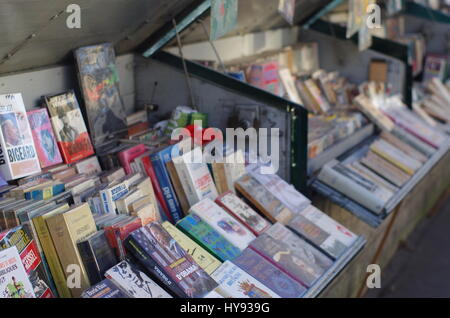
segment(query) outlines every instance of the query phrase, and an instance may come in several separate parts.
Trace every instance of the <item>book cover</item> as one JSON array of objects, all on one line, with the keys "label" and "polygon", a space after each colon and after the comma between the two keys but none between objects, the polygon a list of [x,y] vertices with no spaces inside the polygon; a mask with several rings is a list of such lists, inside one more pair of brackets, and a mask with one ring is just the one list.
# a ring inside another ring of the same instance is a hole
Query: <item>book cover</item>
[{"label": "book cover", "polygon": [[291,278],[262,256],[253,250],[248,248],[238,257],[231,262],[236,265],[277,294],[283,298],[301,298],[306,291],[306,288],[295,280]]},{"label": "book cover", "polygon": [[141,144],[134,146],[122,151],[118,153],[119,160],[127,175],[132,173],[131,162],[136,158],[147,152],[147,148],[144,144]]},{"label": "book cover", "polygon": [[1,233],[0,234],[0,250],[4,250],[14,246],[16,247],[23,265],[32,285],[33,291],[37,298],[53,298],[54,296],[50,288],[50,284],[46,276],[43,264],[37,245],[33,238],[30,228],[26,226],[19,226]]},{"label": "book cover", "polygon": [[105,279],[91,287],[85,290],[81,295],[82,298],[101,298],[105,299],[116,298],[130,298],[110,280]]},{"label": "book cover", "polygon": [[210,27],[211,31],[210,37],[211,41],[213,41],[223,36],[233,30],[236,26],[238,22],[238,0],[213,0],[211,4],[211,23]]},{"label": "book cover", "polygon": [[116,214],[117,212],[116,206],[115,202],[120,199],[127,195],[129,192],[126,182],[122,182],[117,184],[116,184],[107,188],[107,189],[100,191],[100,196],[102,200],[104,212],[107,214]]},{"label": "book cover", "polygon": [[234,245],[240,249],[241,251],[245,249],[252,240],[255,239],[255,235],[242,224],[226,212],[210,199],[205,199],[190,208],[190,213],[194,213],[216,230],[221,235]]},{"label": "book cover", "polygon": [[207,165],[202,161],[203,154],[200,147],[196,147],[193,151],[172,159],[174,164],[190,206],[191,206],[206,198],[213,200],[217,198],[218,194],[217,190]]},{"label": "book cover", "polygon": [[76,163],[75,166],[76,169],[79,174],[83,174],[87,176],[92,176],[102,172],[102,168],[101,167],[97,156],[93,156],[91,157],[83,160]]},{"label": "book cover", "polygon": [[166,163],[172,160],[171,156],[173,147],[177,147],[177,145],[166,147],[166,148],[150,156],[155,173],[160,186],[167,206],[171,216],[170,220],[171,220],[175,223],[179,221],[183,217],[183,213],[176,197],[176,195],[172,185],[170,181],[170,177],[166,167]]},{"label": "book cover", "polygon": [[221,265],[220,261],[205,250],[199,245],[178,229],[170,223],[166,221],[161,224],[164,228],[177,242],[202,268],[206,273],[210,275]]},{"label": "book cover", "polygon": [[325,271],[331,264],[331,260],[325,258],[325,264],[316,259],[316,255],[313,254],[310,247],[306,242],[294,249],[291,246],[288,242],[276,239],[266,233],[264,233],[251,243],[250,247],[271,262],[281,270],[300,283],[309,288],[323,275]]},{"label": "book cover", "polygon": [[105,277],[112,281],[116,285],[126,292],[127,295],[131,298],[173,298],[143,272],[131,264],[127,261],[123,261],[106,271]]},{"label": "book cover", "polygon": [[78,68],[78,75],[86,106],[86,113],[89,125],[89,130],[95,146],[100,145],[107,141],[108,138],[127,130],[125,107],[119,91],[119,78],[115,58],[115,54],[113,44],[109,43],[102,44],[84,47],[75,50],[75,56]]},{"label": "book cover", "polygon": [[179,176],[175,167],[175,165],[172,160],[171,162],[166,163],[167,170],[169,174],[170,178],[178,199],[181,208],[184,214],[187,215],[190,207],[190,205],[183,187],[183,184]]},{"label": "book cover", "polygon": [[57,95],[44,97],[50,116],[57,142],[65,163],[69,164],[92,155],[94,154],[94,150],[77,100],[74,91],[70,91]]},{"label": "book cover", "polygon": [[360,160],[361,164],[372,170],[396,186],[400,188],[412,177],[399,168],[370,150],[365,157]]},{"label": "book cover", "polygon": [[61,156],[49,117],[47,109],[43,108],[27,112],[27,114],[35,145],[40,164],[42,169],[48,167],[58,164],[62,163],[63,160]]},{"label": "book cover", "polygon": [[32,285],[20,257],[16,245],[0,251],[0,298],[36,298]]},{"label": "book cover", "polygon": [[219,285],[217,291],[221,294],[225,295],[225,298],[282,298],[262,283],[247,273],[239,267],[228,261],[219,267],[212,275],[214,279]]},{"label": "book cover", "polygon": [[[90,287],[89,279],[76,244],[88,237],[97,231],[95,222],[88,204],[86,203],[75,207],[67,212],[49,217],[46,221],[49,230],[57,253],[65,274],[69,289],[73,297],[78,298],[83,291]],[[75,270],[80,276],[75,282],[72,275]]]},{"label": "book cover", "polygon": [[290,221],[287,226],[296,233],[319,248],[332,258],[337,259],[357,240],[357,236],[349,230],[315,207],[311,205]]},{"label": "book cover", "polygon": [[192,213],[177,223],[177,227],[181,229],[186,234],[189,236],[211,254],[217,258],[222,262],[233,259],[242,253],[239,248],[235,246],[218,233],[215,229],[210,226],[198,216]]},{"label": "book cover", "polygon": [[16,94],[0,95],[0,124],[1,128],[0,141],[0,172],[3,178],[7,181],[35,174],[41,171],[37,152],[34,143],[29,123],[27,117],[25,107],[21,94]]},{"label": "book cover", "polygon": [[87,238],[77,243],[77,246],[91,285],[96,284],[103,280],[106,271],[117,264],[117,259],[112,249],[109,245],[104,231],[102,230],[93,234]]},{"label": "book cover", "polygon": [[128,235],[142,226],[142,221],[138,218],[133,218],[120,221],[113,224],[109,225],[104,228],[105,234],[108,240],[110,246],[115,252],[118,259],[122,260],[125,258],[126,252],[123,242]]},{"label": "book cover", "polygon": [[229,191],[220,196],[216,199],[216,203],[220,206],[231,215],[241,222],[244,225],[255,235],[257,236],[263,233],[271,224],[267,220],[262,217],[248,205],[236,195],[233,192]]},{"label": "book cover", "polygon": [[277,222],[286,223],[294,216],[294,212],[287,207],[269,191],[256,179],[249,174],[247,174],[238,180],[235,185],[237,190],[273,223]]},{"label": "book cover", "polygon": [[186,297],[193,298],[200,298],[218,286],[214,281],[192,258],[170,235],[159,223],[152,223],[133,232],[130,236],[143,250],[146,256],[157,262],[157,264],[183,292]]}]

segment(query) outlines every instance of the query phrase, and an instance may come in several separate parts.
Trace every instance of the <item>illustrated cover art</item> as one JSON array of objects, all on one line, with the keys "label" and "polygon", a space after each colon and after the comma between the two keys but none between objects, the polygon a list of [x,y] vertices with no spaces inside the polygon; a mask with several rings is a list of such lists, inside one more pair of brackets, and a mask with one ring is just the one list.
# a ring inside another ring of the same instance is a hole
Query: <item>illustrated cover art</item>
[{"label": "illustrated cover art", "polygon": [[53,298],[54,296],[49,286],[50,286],[46,276],[44,266],[37,246],[32,236],[31,229],[28,227],[23,225],[0,233],[0,250],[4,250],[14,246],[16,246],[24,267],[33,287],[33,291],[37,298]]},{"label": "illustrated cover art", "polygon": [[5,95],[0,95],[0,126],[1,130],[0,147],[0,171],[3,178],[7,181],[35,174],[41,171],[38,157],[32,136],[30,127],[26,113],[24,103],[21,94],[9,94]]},{"label": "illustrated cover art", "polygon": [[279,96],[280,90],[279,66],[277,61],[273,61],[261,64],[255,64],[250,67],[248,76],[247,76],[249,83],[257,87],[272,93]]},{"label": "illustrated cover art", "polygon": [[59,151],[47,110],[44,108],[27,112],[28,117],[37,153],[40,162],[41,168],[44,168],[56,165],[62,163],[63,160]]},{"label": "illustrated cover art", "polygon": [[126,294],[109,280],[105,279],[84,291],[81,295],[82,298],[106,298],[104,299],[113,298],[130,298]]},{"label": "illustrated cover art", "polygon": [[69,164],[92,155],[94,152],[89,135],[87,131],[77,99],[73,91],[69,91],[58,95],[44,97],[45,99],[50,116],[56,138],[65,163]]},{"label": "illustrated cover art", "polygon": [[225,298],[281,298],[281,297],[262,283],[231,262],[227,261],[212,274],[213,279],[220,285],[217,289],[219,293],[228,296]]},{"label": "illustrated cover art", "polygon": [[262,234],[266,229],[270,227],[270,223],[267,221],[236,195],[232,192],[228,191],[216,199],[217,203],[233,216],[245,225],[253,234],[258,235]]},{"label": "illustrated cover art", "polygon": [[127,131],[125,107],[119,91],[119,78],[117,68],[115,62],[115,53],[112,43],[106,43],[102,44],[80,48],[75,51],[75,55],[78,67],[80,84],[85,102],[89,128],[93,142],[96,147],[104,143],[108,138]]},{"label": "illustrated cover art", "polygon": [[238,20],[238,0],[212,0],[211,5],[211,32],[210,37],[212,41],[213,41],[223,36],[231,31],[236,27]]},{"label": "illustrated cover art", "polygon": [[287,275],[258,253],[248,248],[237,258],[231,262],[236,265],[279,295],[284,298],[300,298],[306,292],[306,288],[298,282]]},{"label": "illustrated cover art", "polygon": [[129,297],[134,298],[173,298],[144,273],[126,261],[123,261],[118,264],[107,271],[105,276],[126,292]]},{"label": "illustrated cover art", "polygon": [[349,230],[313,206],[310,206],[303,211],[289,222],[288,225],[293,231],[301,235],[323,250],[329,255],[336,259],[344,253],[346,249],[350,247],[356,240],[357,236]]},{"label": "illustrated cover art", "polygon": [[194,213],[190,214],[177,223],[178,227],[213,255],[223,262],[227,260],[231,260],[241,254],[241,251],[226,239]]},{"label": "illustrated cover art", "polygon": [[200,298],[218,286],[214,281],[192,258],[170,235],[159,223],[152,223],[137,230],[129,235],[136,241],[149,257],[155,261],[185,294],[188,298]]},{"label": "illustrated cover art", "polygon": [[194,213],[216,230],[220,234],[234,245],[240,249],[242,252],[248,245],[255,237],[249,230],[233,217],[226,212],[210,199],[204,199],[192,207],[190,211]]},{"label": "illustrated cover art", "polygon": [[16,247],[15,245],[0,252],[0,298],[35,298],[33,287],[29,279]]}]

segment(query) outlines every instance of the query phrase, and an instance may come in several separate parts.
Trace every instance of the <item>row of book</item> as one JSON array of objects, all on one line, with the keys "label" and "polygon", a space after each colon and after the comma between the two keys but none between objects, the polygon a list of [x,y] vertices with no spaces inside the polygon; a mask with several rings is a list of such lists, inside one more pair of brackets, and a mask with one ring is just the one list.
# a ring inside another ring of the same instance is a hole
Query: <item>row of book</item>
[{"label": "row of book", "polygon": [[378,92],[375,83],[371,83],[362,90],[366,90],[367,95],[362,94],[356,98],[356,104],[381,130],[381,134],[341,160],[333,160],[324,166],[317,177],[320,181],[361,205],[373,213],[379,215],[383,214],[387,204],[408,182],[434,154],[437,150],[446,145],[448,138],[444,132],[429,125],[413,112],[405,107],[398,97],[383,98],[383,93]]},{"label": "row of book", "polygon": [[[118,153],[121,166],[112,170],[102,171],[96,156],[74,164],[62,164],[37,175],[21,179],[17,185],[3,187],[0,209],[2,223],[0,262],[15,263],[14,269],[1,272],[6,292],[3,297],[169,297],[301,297],[356,240],[357,236],[312,206],[308,200],[278,176],[261,174],[259,165],[231,164],[216,162],[209,168],[206,163],[190,163],[188,155],[194,156],[208,145],[199,145],[183,154],[186,145],[193,146],[193,139],[189,139],[151,151],[143,145],[130,146]],[[179,205],[183,194],[187,203],[185,210]],[[238,159],[244,156],[239,152],[233,152]],[[175,165],[175,170],[169,173],[171,164]]]}]

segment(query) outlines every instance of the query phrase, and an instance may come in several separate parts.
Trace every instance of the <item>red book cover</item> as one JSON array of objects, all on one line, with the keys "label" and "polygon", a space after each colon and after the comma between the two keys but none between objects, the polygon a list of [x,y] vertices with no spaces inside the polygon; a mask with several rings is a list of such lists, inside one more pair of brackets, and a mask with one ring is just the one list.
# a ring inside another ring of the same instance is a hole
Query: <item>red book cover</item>
[{"label": "red book cover", "polygon": [[132,173],[132,169],[130,163],[134,161],[134,159],[135,159],[145,153],[147,150],[146,146],[142,144],[140,144],[119,152],[118,156],[119,160],[127,175]]},{"label": "red book cover", "polygon": [[150,128],[150,124],[146,121],[144,122],[138,123],[128,127],[128,135],[131,136],[141,133],[148,130]]},{"label": "red book cover", "polygon": [[120,222],[111,226],[109,226],[104,229],[108,242],[110,246],[116,253],[119,259],[124,259],[125,254],[125,249],[123,245],[123,242],[128,235],[132,232],[142,227],[142,222],[138,217],[132,220],[124,223]]},{"label": "red book cover", "polygon": [[145,170],[147,174],[150,178],[154,189],[155,195],[157,198],[161,206],[169,221],[172,221],[172,217],[169,210],[167,205],[164,199],[164,196],[161,189],[152,164],[151,160],[149,156],[141,157],[141,161],[145,168]]},{"label": "red book cover", "polygon": [[49,96],[45,97],[46,104],[49,111],[53,128],[57,142],[65,163],[68,164],[73,163],[94,154],[94,150],[77,100],[73,90],[65,93],[53,96]]},{"label": "red book cover", "polygon": [[2,250],[14,246],[16,246],[25,269],[33,287],[34,292],[37,298],[53,298],[54,296],[49,286],[49,282],[47,276],[45,275],[45,271],[39,251],[30,231],[25,226],[20,226],[0,233],[0,249]]}]

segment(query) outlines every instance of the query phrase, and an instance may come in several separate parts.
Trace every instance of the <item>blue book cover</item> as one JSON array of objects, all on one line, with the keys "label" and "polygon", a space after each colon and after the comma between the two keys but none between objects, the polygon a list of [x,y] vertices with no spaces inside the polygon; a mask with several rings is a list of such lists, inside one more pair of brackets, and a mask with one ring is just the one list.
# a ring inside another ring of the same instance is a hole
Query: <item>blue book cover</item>
[{"label": "blue book cover", "polygon": [[119,288],[111,281],[106,279],[84,291],[81,296],[83,298],[129,298],[127,294],[125,293]]},{"label": "blue book cover", "polygon": [[54,185],[50,188],[41,189],[28,192],[25,193],[25,199],[28,200],[44,200],[49,199],[64,192],[65,190],[65,185],[61,183],[62,184],[58,184]]},{"label": "blue book cover", "polygon": [[287,275],[263,257],[256,252],[249,248],[245,249],[241,255],[231,262],[236,265],[263,284],[269,288],[274,292],[284,298],[301,298],[307,289],[298,282]]},{"label": "blue book cover", "polygon": [[192,212],[191,214],[182,219],[176,226],[189,236],[196,242],[221,261],[224,262],[235,258],[240,255],[241,251],[217,232],[217,231]]},{"label": "blue book cover", "polygon": [[183,216],[183,213],[180,206],[171,183],[169,174],[166,167],[166,163],[170,162],[172,160],[171,155],[173,147],[177,147],[177,145],[166,147],[166,148],[150,156],[155,172],[157,178],[161,189],[168,207],[174,223],[178,222]]}]

